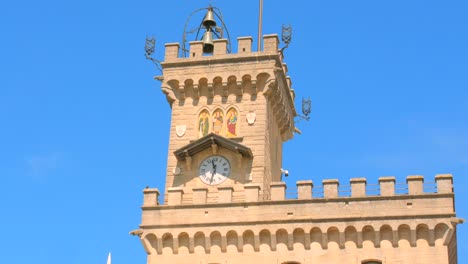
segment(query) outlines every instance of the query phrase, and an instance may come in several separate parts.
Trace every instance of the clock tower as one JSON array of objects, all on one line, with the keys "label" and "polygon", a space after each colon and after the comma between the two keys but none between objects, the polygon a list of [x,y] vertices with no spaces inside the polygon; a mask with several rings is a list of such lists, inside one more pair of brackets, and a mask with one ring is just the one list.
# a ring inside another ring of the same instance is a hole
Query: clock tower
[{"label": "clock tower", "polygon": [[[155,77],[162,82],[161,88],[172,110],[165,186],[162,192],[155,188],[144,188],[141,225],[130,234],[138,235],[148,256],[147,264],[248,264],[252,263],[285,264],[341,263],[352,264],[457,264],[457,252],[456,227],[464,220],[456,217],[454,205],[453,178],[450,174],[437,174],[434,183],[425,182],[425,178],[418,175],[407,176],[406,184],[396,185],[396,177],[380,177],[377,184],[368,187],[366,178],[353,178],[343,187],[337,179],[324,180],[319,188],[310,180],[296,182],[296,196],[286,194],[286,184],[281,181],[282,144],[293,137],[295,115],[294,94],[277,35],[263,35],[264,50],[252,51],[252,37],[237,38],[237,52],[230,51],[228,39],[211,39],[211,23],[208,12],[203,23],[207,28],[202,41],[191,42],[188,48],[177,43],[166,44],[162,76]],[[189,56],[180,56],[181,50]]]},{"label": "clock tower", "polygon": [[234,54],[227,54],[227,39],[213,40],[213,55],[207,56],[203,52],[204,42],[190,42],[189,57],[179,58],[179,44],[166,44],[165,61],[161,64],[163,69],[162,82],[162,89],[172,109],[165,192],[169,197],[172,192],[180,192],[184,194],[181,203],[192,201],[196,192],[206,192],[206,202],[215,202],[220,189],[231,188],[233,200],[243,199],[245,187],[256,188],[261,192],[260,199],[270,196],[270,183],[281,181],[282,143],[293,137],[295,112],[294,103],[294,94],[282,55],[278,50],[278,35],[266,35],[264,39],[264,51],[252,52],[252,37],[238,37],[238,52]]}]

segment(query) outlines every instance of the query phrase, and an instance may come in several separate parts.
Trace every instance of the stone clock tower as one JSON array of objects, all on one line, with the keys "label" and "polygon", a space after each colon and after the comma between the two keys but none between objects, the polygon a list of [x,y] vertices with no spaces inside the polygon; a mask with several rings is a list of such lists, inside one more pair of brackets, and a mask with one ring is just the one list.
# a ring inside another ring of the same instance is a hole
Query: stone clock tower
[{"label": "stone clock tower", "polygon": [[148,257],[148,264],[242,264],[257,263],[280,264],[339,264],[455,264],[457,260],[456,226],[464,221],[456,217],[454,206],[453,179],[450,174],[436,175],[434,183],[429,183],[421,176],[408,176],[405,186],[396,185],[394,177],[380,177],[377,186],[369,187],[365,178],[352,178],[347,187],[333,179],[323,181],[321,187],[314,186],[313,181],[298,181],[295,198],[285,196],[286,186],[281,180],[282,143],[293,137],[295,115],[294,94],[282,54],[278,49],[278,36],[267,35],[263,37],[264,50],[252,52],[252,37],[238,38],[238,53],[227,53],[227,39],[214,40],[212,54],[208,56],[203,52],[205,42],[190,42],[189,57],[179,57],[180,46],[176,43],[166,44],[165,59],[162,63],[163,73],[158,79],[162,81],[162,89],[172,110],[165,188],[164,192],[151,188],[145,188],[140,228],[130,233],[139,236]]},{"label": "stone clock tower", "polygon": [[238,38],[239,53],[235,54],[226,54],[227,40],[214,40],[214,54],[210,56],[203,56],[203,42],[190,42],[189,58],[178,58],[180,44],[167,44],[165,60],[162,64],[164,71],[162,78],[162,88],[172,109],[172,119],[170,131],[169,150],[165,194],[176,193],[183,194],[182,204],[202,196],[209,202],[217,201],[219,190],[225,191],[230,190],[233,200],[242,200],[246,186],[261,192],[261,198],[270,196],[270,183],[281,181],[282,143],[293,137],[295,112],[294,103],[294,93],[291,87],[291,82],[287,75],[287,69],[278,50],[278,37],[274,35],[264,36],[265,49],[261,52],[251,52],[252,37]]}]

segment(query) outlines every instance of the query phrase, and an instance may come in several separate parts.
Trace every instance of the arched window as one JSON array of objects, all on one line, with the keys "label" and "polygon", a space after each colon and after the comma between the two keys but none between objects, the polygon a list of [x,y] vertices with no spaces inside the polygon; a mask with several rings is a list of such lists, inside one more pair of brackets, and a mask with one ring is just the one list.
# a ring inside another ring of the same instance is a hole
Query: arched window
[{"label": "arched window", "polygon": [[382,264],[382,262],[380,261],[373,260],[369,260],[367,261],[363,261],[362,264]]}]

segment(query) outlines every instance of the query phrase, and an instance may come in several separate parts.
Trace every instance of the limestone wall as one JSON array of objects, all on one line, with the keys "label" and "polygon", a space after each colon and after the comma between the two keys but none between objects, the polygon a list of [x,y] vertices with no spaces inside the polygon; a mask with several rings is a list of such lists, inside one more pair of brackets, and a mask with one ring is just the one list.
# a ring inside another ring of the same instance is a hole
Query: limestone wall
[{"label": "limestone wall", "polygon": [[154,189],[145,189],[141,238],[149,257],[149,263],[282,263],[288,261],[295,261],[299,263],[360,263],[365,260],[379,260],[385,263],[413,264],[418,263],[456,263],[456,241],[454,237],[456,220],[453,202],[452,175],[436,175],[436,190],[426,193],[423,184],[424,178],[420,176],[407,176],[407,192],[396,191],[394,177],[380,177],[380,195],[368,194],[365,179],[352,179],[350,183],[351,195],[340,196],[338,190],[339,181],[333,180],[323,181],[323,197],[313,197],[312,181],[298,182],[298,197],[294,199],[285,199],[286,184],[282,183],[274,183],[271,187],[271,200],[258,200],[260,187],[245,186],[245,202],[229,201],[229,196],[233,191],[227,188],[219,190],[219,199],[223,201],[208,203],[201,194],[189,204],[183,204],[180,191],[176,198],[169,198],[169,204],[158,204],[158,191]]}]

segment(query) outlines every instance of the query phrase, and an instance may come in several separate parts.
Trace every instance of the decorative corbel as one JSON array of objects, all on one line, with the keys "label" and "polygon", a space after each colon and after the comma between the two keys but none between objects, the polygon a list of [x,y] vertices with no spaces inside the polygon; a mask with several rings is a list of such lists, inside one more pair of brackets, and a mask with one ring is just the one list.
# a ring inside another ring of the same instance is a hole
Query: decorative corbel
[{"label": "decorative corbel", "polygon": [[227,82],[223,82],[222,84],[223,90],[222,95],[223,97],[227,97],[229,94],[229,86]]},{"label": "decorative corbel", "polygon": [[193,157],[189,156],[188,152],[186,152],[186,156],[185,160],[186,162],[186,166],[188,170],[192,170],[192,158]]},{"label": "decorative corbel", "polygon": [[214,90],[213,85],[214,84],[211,83],[207,84],[208,90],[208,96],[209,98],[213,98],[214,96]]},{"label": "decorative corbel", "polygon": [[236,83],[237,89],[237,93],[235,93],[239,96],[242,96],[243,94],[243,90],[244,92],[242,81],[237,81]]},{"label": "decorative corbel", "polygon": [[193,84],[193,94],[194,98],[198,99],[200,96],[199,89],[199,85],[197,84]]},{"label": "decorative corbel", "polygon": [[264,95],[269,96],[269,97],[273,95],[273,92],[276,85],[277,87],[277,84],[276,79],[270,79],[265,82],[265,86],[269,87],[264,91]]},{"label": "decorative corbel", "polygon": [[242,168],[242,155],[236,147],[236,150],[237,152],[235,156],[236,160],[237,166],[239,169]]},{"label": "decorative corbel", "polygon": [[165,86],[161,86],[161,89],[164,94],[165,94],[167,100],[171,105],[176,99],[174,92],[170,87]]},{"label": "decorative corbel", "polygon": [[282,72],[283,71],[283,67],[274,67],[273,71],[276,73],[278,72]]},{"label": "decorative corbel", "polygon": [[186,98],[185,93],[185,86],[184,84],[180,84],[179,87],[180,99],[183,100]]},{"label": "decorative corbel", "polygon": [[252,94],[257,94],[257,80],[252,80],[251,82],[251,86]]},{"label": "decorative corbel", "polygon": [[218,150],[218,146],[215,142],[213,137],[212,139],[212,145],[211,143],[212,153],[214,155],[216,155]]}]

